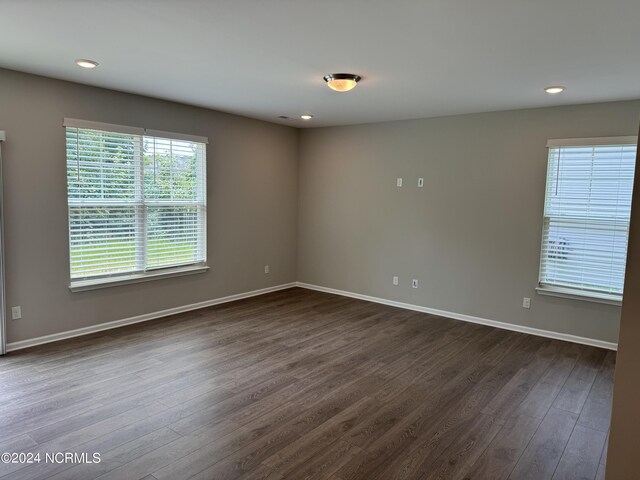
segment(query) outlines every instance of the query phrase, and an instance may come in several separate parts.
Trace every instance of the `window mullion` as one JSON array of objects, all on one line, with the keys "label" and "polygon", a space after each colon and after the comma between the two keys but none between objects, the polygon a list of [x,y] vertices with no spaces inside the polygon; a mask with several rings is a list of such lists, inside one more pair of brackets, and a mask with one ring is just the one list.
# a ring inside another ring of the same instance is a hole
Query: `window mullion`
[{"label": "window mullion", "polygon": [[136,241],[136,270],[141,271],[146,270],[147,247],[146,244],[146,207],[144,199],[144,137],[140,135],[136,153],[135,161],[136,163]]}]

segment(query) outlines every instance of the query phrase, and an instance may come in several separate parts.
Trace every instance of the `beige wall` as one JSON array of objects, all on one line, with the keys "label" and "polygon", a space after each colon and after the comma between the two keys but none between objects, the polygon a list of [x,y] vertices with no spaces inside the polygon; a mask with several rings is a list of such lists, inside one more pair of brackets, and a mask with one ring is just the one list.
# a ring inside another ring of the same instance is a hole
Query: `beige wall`
[{"label": "beige wall", "polygon": [[[484,318],[610,342],[617,342],[620,307],[537,295],[536,291],[541,237],[547,150],[545,146],[548,138],[636,135],[639,119],[640,101],[623,102],[491,113],[409,121],[304,130],[300,132],[298,281]],[[531,297],[531,310],[521,308],[523,297]],[[399,275],[401,284],[397,288],[392,285],[392,275]],[[425,177],[425,188],[419,189],[416,185],[418,177]],[[412,277],[420,280],[419,290],[410,287]],[[403,177],[405,186],[397,189],[395,177]]]},{"label": "beige wall", "polygon": [[640,476],[640,458],[637,441],[640,437],[640,279],[640,170],[640,152],[636,164],[633,207],[625,284],[625,298],[623,302],[619,343],[615,375],[612,420],[607,460],[606,479],[611,480],[637,480]]},{"label": "beige wall", "polygon": [[[295,129],[193,107],[4,70],[0,70],[0,130],[6,130],[7,142],[3,145],[7,291],[8,307],[21,304],[23,319],[7,321],[7,341],[12,342],[161,310],[294,281],[296,274],[297,134]],[[63,117],[68,117],[208,136],[208,260],[211,270],[207,273],[125,286],[75,293],[69,291],[68,243],[66,197],[65,140],[62,124]],[[269,276],[262,273],[265,263],[272,267]]]}]

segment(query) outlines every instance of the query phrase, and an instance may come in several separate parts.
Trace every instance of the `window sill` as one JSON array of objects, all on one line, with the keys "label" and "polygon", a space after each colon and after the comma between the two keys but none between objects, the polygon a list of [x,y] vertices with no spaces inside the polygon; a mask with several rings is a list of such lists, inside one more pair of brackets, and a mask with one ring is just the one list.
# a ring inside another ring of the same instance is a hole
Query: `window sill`
[{"label": "window sill", "polygon": [[203,273],[209,270],[209,267],[205,265],[192,265],[190,266],[173,268],[143,273],[95,279],[76,281],[70,282],[69,289],[73,292],[77,292],[105,288],[123,285],[150,281],[172,277]]},{"label": "window sill", "polygon": [[557,287],[548,287],[536,287],[537,294],[559,297],[605,304],[617,306],[622,306],[622,301],[618,296],[594,293],[588,293],[583,291]]}]

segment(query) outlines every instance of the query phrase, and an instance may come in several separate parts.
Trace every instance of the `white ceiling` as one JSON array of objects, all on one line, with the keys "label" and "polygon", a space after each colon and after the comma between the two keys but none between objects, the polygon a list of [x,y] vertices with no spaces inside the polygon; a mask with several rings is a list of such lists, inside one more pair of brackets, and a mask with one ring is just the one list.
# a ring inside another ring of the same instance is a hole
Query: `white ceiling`
[{"label": "white ceiling", "polygon": [[[296,126],[325,126],[554,105],[640,98],[640,0],[223,0],[0,0],[0,67],[187,103]],[[364,76],[356,90],[341,94],[328,90],[321,77],[331,72],[351,72]],[[90,58],[101,64],[96,70],[84,70],[74,65],[75,58]],[[554,84],[567,85],[568,91],[555,97],[544,94],[543,87]],[[277,115],[297,116],[309,112],[316,117],[308,122],[278,120]]]}]

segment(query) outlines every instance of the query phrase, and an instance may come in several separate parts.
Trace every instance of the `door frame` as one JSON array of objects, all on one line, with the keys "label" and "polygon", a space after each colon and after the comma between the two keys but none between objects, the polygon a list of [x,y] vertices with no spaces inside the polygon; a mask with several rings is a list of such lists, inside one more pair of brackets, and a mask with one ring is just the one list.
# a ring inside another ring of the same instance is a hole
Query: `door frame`
[{"label": "door frame", "polygon": [[6,353],[6,307],[5,284],[4,234],[3,184],[2,169],[2,145],[6,138],[5,131],[0,130],[0,355]]}]

